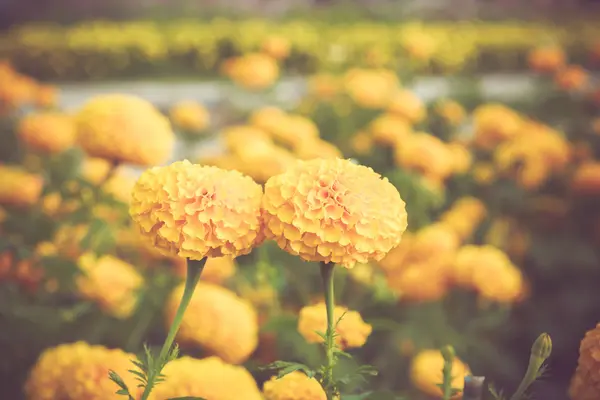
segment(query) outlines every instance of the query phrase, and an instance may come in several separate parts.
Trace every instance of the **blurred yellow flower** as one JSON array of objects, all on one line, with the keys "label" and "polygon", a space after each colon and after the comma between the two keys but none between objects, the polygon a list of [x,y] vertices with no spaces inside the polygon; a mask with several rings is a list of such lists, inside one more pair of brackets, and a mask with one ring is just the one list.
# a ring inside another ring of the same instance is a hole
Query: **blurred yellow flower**
[{"label": "blurred yellow flower", "polygon": [[547,45],[538,47],[531,50],[528,55],[528,63],[530,68],[535,71],[545,73],[554,73],[565,65],[566,61],[566,56],[563,49],[555,45]]},{"label": "blurred yellow flower", "polygon": [[442,117],[449,125],[456,126],[460,124],[465,120],[466,116],[466,112],[463,106],[459,103],[455,101],[451,100],[443,100],[436,105],[436,111],[440,117]]},{"label": "blurred yellow flower", "polygon": [[[443,379],[442,371],[444,364],[443,356],[439,350],[422,350],[411,360],[410,374],[411,380],[414,386],[423,392],[427,394],[438,398],[442,398],[442,392],[438,385],[442,383]],[[460,392],[451,398],[458,399],[462,397],[462,390],[464,386],[464,377],[471,375],[468,365],[464,364],[459,358],[455,358],[452,367],[452,388],[460,390]]]},{"label": "blurred yellow flower", "polygon": [[249,53],[233,60],[228,72],[228,76],[237,84],[247,89],[254,90],[264,89],[272,85],[277,79],[279,75],[279,67],[275,59],[267,54],[257,53]]},{"label": "blurred yellow flower", "polygon": [[523,122],[522,118],[518,113],[502,104],[496,103],[484,104],[476,108],[473,113],[473,121],[475,133],[474,143],[477,147],[490,150],[504,141],[513,137],[520,132]]},{"label": "blurred yellow flower", "polygon": [[49,348],[42,353],[31,370],[25,386],[26,399],[31,400],[54,400],[58,399],[71,400],[89,399],[94,400],[106,399],[114,397],[115,385],[108,377],[109,370],[113,370],[122,377],[134,396],[141,394],[133,375],[128,372],[131,367],[131,360],[136,356],[117,349],[112,350],[101,346],[93,346],[83,342],[76,342]]},{"label": "blurred yellow flower", "polygon": [[401,39],[401,44],[403,48],[408,54],[412,58],[419,61],[428,61],[437,50],[438,44],[433,36],[427,33],[424,29],[419,29],[417,26],[408,28],[407,30]]},{"label": "blurred yellow flower", "polygon": [[570,185],[573,192],[579,195],[596,195],[600,193],[600,162],[587,162],[577,167],[571,179]]},{"label": "blurred yellow flower", "polygon": [[600,361],[597,355],[600,351],[600,324],[597,324],[596,327],[586,332],[580,344],[579,351],[578,365],[572,378],[569,389],[569,395],[572,400],[592,400],[600,397],[600,387],[597,382],[600,376]]},{"label": "blurred yellow flower", "polygon": [[426,109],[422,100],[414,93],[408,90],[400,90],[392,96],[387,106],[387,111],[404,118],[414,124],[421,122],[426,116]]},{"label": "blurred yellow flower", "polygon": [[406,263],[398,270],[392,271],[386,275],[387,284],[392,291],[398,295],[400,299],[413,302],[426,302],[439,300],[447,293],[449,286],[447,268],[442,259],[432,259]]},{"label": "blurred yellow flower", "polygon": [[214,167],[195,165],[186,160],[176,162],[166,167],[155,167],[144,172],[133,189],[129,213],[144,235],[151,239],[156,247],[165,253],[173,254],[192,259],[198,259],[228,255],[235,256],[249,253],[256,243],[260,226],[262,188],[250,178],[236,171],[227,171]]},{"label": "blurred yellow flower", "polygon": [[215,356],[202,359],[196,359],[185,356],[168,363],[163,371],[167,378],[154,388],[148,399],[153,400],[161,400],[175,398],[184,398],[188,396],[200,397],[212,400],[261,400],[262,396],[252,375],[242,366],[230,365]]},{"label": "blurred yellow flower", "polygon": [[315,378],[310,378],[302,372],[295,371],[281,378],[273,377],[264,383],[263,394],[265,400],[326,400],[326,394],[321,385]]},{"label": "blurred yellow flower", "polygon": [[405,117],[400,116],[388,113],[385,113],[372,120],[368,127],[368,131],[372,134],[373,140],[377,143],[382,145],[393,146],[403,142],[412,132],[412,128]]},{"label": "blurred yellow flower", "polygon": [[373,136],[369,133],[364,131],[360,131],[353,135],[351,139],[350,138],[351,147],[354,152],[359,155],[367,155],[372,151],[373,147],[374,140]]},{"label": "blurred yellow flower", "polygon": [[334,262],[350,268],[357,262],[366,263],[370,257],[380,261],[389,250],[398,245],[407,225],[405,204],[397,190],[387,179],[383,179],[371,169],[342,159],[318,159],[299,162],[296,166],[279,175],[274,176],[267,181],[263,201],[265,232],[267,238],[274,239],[281,248],[308,261]]},{"label": "blurred yellow flower", "polygon": [[144,166],[148,166],[165,163],[171,156],[175,139],[169,121],[150,103],[143,99],[131,95],[115,94],[108,94],[94,97],[86,103],[76,116],[78,141],[81,146],[90,156],[104,158],[116,162],[129,163]]},{"label": "blurred yellow flower", "polygon": [[107,160],[102,158],[89,157],[85,157],[82,163],[81,168],[81,174],[84,179],[89,182],[95,184],[99,184],[104,181],[113,167],[113,164]]},{"label": "blurred yellow flower", "polygon": [[[364,322],[359,312],[349,310],[345,307],[337,305],[334,309],[334,321],[339,321],[336,326],[336,333],[335,342],[341,349],[363,347],[372,331],[372,326]],[[327,329],[327,315],[325,303],[321,302],[314,305],[304,307],[299,311],[298,328],[298,332],[310,343],[322,343],[323,339],[317,332],[325,333]]]},{"label": "blurred yellow flower", "polygon": [[277,60],[281,60],[286,58],[290,52],[290,44],[287,38],[280,36],[272,35],[264,39],[261,45],[261,50],[266,54]]},{"label": "blurred yellow flower", "polygon": [[101,309],[110,315],[119,318],[128,318],[133,312],[137,302],[138,292],[143,283],[143,278],[132,265],[110,255],[98,257],[87,252],[78,259],[78,264],[81,274],[76,280],[77,289],[82,297],[98,304]]},{"label": "blurred yellow flower", "polygon": [[390,274],[402,268],[411,252],[412,246],[414,239],[414,234],[408,231],[403,234],[402,240],[399,245],[390,250],[384,258],[376,264],[387,274]]},{"label": "blurred yellow flower", "polygon": [[[234,275],[236,271],[236,265],[234,260],[230,257],[216,257],[214,258],[209,258],[206,263],[201,276],[202,281],[219,285],[224,283],[228,279]],[[175,264],[175,273],[185,279],[187,267],[185,262],[180,262]]]},{"label": "blurred yellow flower", "polygon": [[394,150],[394,156],[396,164],[406,169],[417,172],[429,178],[436,178],[442,182],[453,173],[453,158],[451,153],[446,144],[438,138],[432,135],[425,133],[414,133],[396,144]]},{"label": "blurred yellow flower", "polygon": [[309,78],[309,93],[321,100],[327,100],[331,99],[337,95],[341,90],[341,80],[336,76],[329,74],[318,74]]},{"label": "blurred yellow flower", "polygon": [[54,86],[50,85],[40,85],[35,89],[34,99],[34,103],[37,107],[42,108],[51,108],[57,105],[58,101],[59,93],[58,89]]},{"label": "blurred yellow flower", "polygon": [[555,76],[555,81],[557,85],[561,88],[565,90],[572,90],[581,89],[589,80],[589,74],[585,69],[578,65],[567,65],[562,69],[558,71]]},{"label": "blurred yellow flower", "polygon": [[210,115],[204,106],[192,100],[188,100],[186,101],[182,101],[176,104],[170,109],[169,116],[174,126],[186,132],[197,133],[204,131],[210,123]]},{"label": "blurred yellow flower", "polygon": [[302,160],[308,160],[318,158],[324,159],[328,158],[332,159],[342,157],[342,152],[333,144],[318,138],[313,139],[306,139],[299,142],[294,148],[294,152],[297,157]]},{"label": "blurred yellow flower", "polygon": [[41,195],[44,183],[44,178],[40,175],[30,173],[18,166],[4,165],[0,165],[0,175],[2,178],[0,181],[0,204],[8,206],[23,207],[31,206],[38,202]]},{"label": "blurred yellow flower", "polygon": [[[258,317],[256,311],[249,302],[239,297],[231,291],[223,287],[208,283],[200,282],[195,291],[185,315],[176,340],[183,345],[195,345],[229,363],[240,364],[246,361],[258,346]],[[169,326],[174,319],[184,288],[184,282],[174,289],[166,306],[166,321]]]},{"label": "blurred yellow flower", "polygon": [[389,102],[391,97],[396,90],[399,84],[398,80],[395,74],[389,70],[379,69],[365,69],[355,68],[348,71],[344,77],[344,86],[347,93],[354,102],[361,107],[373,109],[384,108]]},{"label": "blurred yellow flower", "polygon": [[61,224],[54,234],[52,241],[56,247],[59,254],[64,257],[74,261],[83,254],[80,245],[90,226],[83,224],[74,225],[66,224]]},{"label": "blurred yellow flower", "polygon": [[19,137],[27,146],[33,150],[45,153],[53,154],[62,152],[72,147],[75,142],[75,126],[73,118],[65,114],[54,112],[39,112],[29,114],[20,120],[17,130]]},{"label": "blurred yellow flower", "polygon": [[452,167],[452,174],[463,174],[467,173],[470,169],[472,165],[473,159],[473,155],[469,148],[463,144],[457,143],[449,143],[446,147],[450,155]]}]

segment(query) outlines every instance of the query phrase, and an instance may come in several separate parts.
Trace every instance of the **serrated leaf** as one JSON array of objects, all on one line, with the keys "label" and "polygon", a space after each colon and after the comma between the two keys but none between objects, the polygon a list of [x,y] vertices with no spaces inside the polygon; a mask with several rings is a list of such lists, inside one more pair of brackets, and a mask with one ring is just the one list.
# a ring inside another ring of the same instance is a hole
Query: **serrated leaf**
[{"label": "serrated leaf", "polygon": [[262,370],[279,370],[277,375],[278,379],[286,375],[295,371],[302,371],[310,378],[315,377],[315,372],[309,367],[303,364],[299,363],[280,361],[276,361],[272,363],[260,368]]}]

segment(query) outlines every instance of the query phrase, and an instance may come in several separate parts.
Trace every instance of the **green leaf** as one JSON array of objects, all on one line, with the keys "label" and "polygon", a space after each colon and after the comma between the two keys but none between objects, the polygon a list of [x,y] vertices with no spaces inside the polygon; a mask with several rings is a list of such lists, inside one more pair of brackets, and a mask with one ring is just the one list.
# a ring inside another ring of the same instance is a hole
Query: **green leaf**
[{"label": "green leaf", "polygon": [[109,378],[114,382],[121,388],[116,392],[115,393],[119,395],[127,396],[129,400],[135,400],[131,394],[130,393],[128,387],[124,382],[122,378],[114,371],[113,370],[109,370],[108,375],[109,373]]},{"label": "green leaf", "polygon": [[276,361],[272,363],[260,368],[262,370],[278,370],[278,379],[283,377],[295,371],[302,371],[310,378],[315,377],[315,371],[309,367],[305,365],[300,363],[280,361]]}]

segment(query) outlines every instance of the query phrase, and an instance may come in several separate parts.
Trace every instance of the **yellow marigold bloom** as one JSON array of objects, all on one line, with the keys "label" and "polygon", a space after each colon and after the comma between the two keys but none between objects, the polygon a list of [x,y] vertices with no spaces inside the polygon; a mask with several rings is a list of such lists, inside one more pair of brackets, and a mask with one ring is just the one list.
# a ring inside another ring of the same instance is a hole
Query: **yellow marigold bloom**
[{"label": "yellow marigold bloom", "polygon": [[353,266],[356,262],[365,263],[371,258],[377,261],[382,259],[390,249],[398,245],[407,226],[405,204],[397,190],[387,179],[383,179],[370,168],[353,164],[349,160],[335,159],[318,159],[309,161],[302,161],[282,174],[274,176],[267,181],[263,201],[265,236],[275,240],[280,248],[307,261],[333,262],[348,267]]},{"label": "yellow marigold bloom", "polygon": [[76,116],[78,141],[81,146],[90,156],[104,158],[116,162],[120,162],[146,166],[161,164],[168,160],[171,156],[174,145],[175,138],[168,120],[150,103],[143,99],[130,95],[108,94],[96,96],[86,103]]},{"label": "yellow marigold bloom", "polygon": [[82,251],[80,245],[81,242],[85,236],[89,228],[88,226],[84,224],[74,225],[62,224],[54,234],[52,242],[56,247],[60,255],[69,259],[75,260],[82,255]]},{"label": "yellow marigold bloom", "polygon": [[77,342],[46,349],[40,356],[30,373],[25,386],[26,399],[31,400],[54,400],[58,399],[71,400],[89,399],[94,400],[101,400],[114,397],[115,385],[108,377],[108,371],[113,370],[121,376],[135,397],[140,394],[133,374],[128,372],[131,367],[131,359],[135,359],[135,355],[127,353],[117,349],[112,350],[101,346],[92,346],[83,342]]},{"label": "yellow marigold bloom", "polygon": [[528,55],[528,63],[530,68],[535,71],[545,73],[551,73],[555,72],[564,66],[566,62],[566,56],[563,49],[555,45],[547,45],[532,49]]},{"label": "yellow marigold bloom", "polygon": [[204,106],[192,100],[180,102],[174,105],[170,110],[169,116],[174,126],[186,132],[198,133],[206,129],[210,122],[210,115]]},{"label": "yellow marigold bloom", "polygon": [[587,71],[578,65],[568,65],[556,73],[555,78],[556,85],[565,90],[573,90],[582,88],[589,80],[589,75]]},{"label": "yellow marigold bloom", "polygon": [[102,190],[106,193],[111,195],[115,199],[126,204],[130,203],[131,193],[136,181],[135,176],[129,171],[120,168],[102,185]]},{"label": "yellow marigold bloom", "polygon": [[571,189],[576,193],[580,195],[597,195],[600,191],[600,162],[586,162],[577,168],[571,180]]},{"label": "yellow marigold bloom", "polygon": [[353,101],[358,105],[362,107],[375,109],[384,107],[388,104],[391,97],[396,90],[399,84],[397,77],[391,71],[375,69],[356,69],[349,70],[344,77],[344,82],[345,90]]},{"label": "yellow marigold bloom", "polygon": [[45,214],[49,216],[56,216],[58,213],[62,199],[60,192],[53,192],[44,196],[41,201],[42,205],[42,209]]},{"label": "yellow marigold bloom", "polygon": [[408,90],[402,90],[394,94],[387,106],[387,111],[393,114],[399,115],[414,124],[422,121],[426,116],[426,110],[425,105],[421,99],[414,93]]},{"label": "yellow marigold bloom", "polygon": [[[439,350],[423,350],[416,355],[411,361],[410,374],[411,380],[414,386],[423,392],[431,396],[441,398],[443,393],[438,385],[442,383],[443,379],[442,371],[444,363],[443,356]],[[452,388],[461,390],[452,399],[458,399],[462,397],[462,389],[464,388],[464,377],[471,375],[470,368],[455,356],[452,368]]]},{"label": "yellow marigold bloom", "polygon": [[266,132],[271,132],[278,129],[279,125],[287,121],[287,113],[281,109],[276,107],[270,106],[259,108],[252,112],[249,118],[249,122],[251,126],[258,128]]},{"label": "yellow marigold bloom", "polygon": [[43,177],[39,175],[30,173],[18,166],[0,165],[0,176],[2,177],[0,181],[0,204],[10,206],[25,207],[34,205],[39,199],[41,195],[44,183]]},{"label": "yellow marigold bloom", "polygon": [[419,28],[415,29],[411,27],[403,36],[401,40],[401,44],[403,48],[408,54],[412,58],[419,61],[426,61],[430,59],[437,49],[438,44],[434,37],[426,32]]},{"label": "yellow marigold bloom", "polygon": [[234,126],[230,126],[224,129],[221,133],[225,143],[225,146],[230,150],[234,152],[243,151],[249,147],[251,147],[253,151],[264,151],[266,146],[271,146],[274,144],[272,139],[268,133],[263,128],[259,128],[254,126],[236,125]]},{"label": "yellow marigold bloom", "polygon": [[455,126],[461,124],[465,120],[466,116],[466,112],[463,106],[459,103],[455,101],[449,100],[444,100],[436,105],[436,111],[440,117],[444,119],[448,124]]},{"label": "yellow marigold bloom", "polygon": [[595,328],[587,331],[580,344],[578,363],[574,376],[572,378],[569,389],[569,395],[572,400],[594,400],[600,398],[600,324],[597,324]]},{"label": "yellow marigold bloom", "polygon": [[425,133],[416,133],[409,136],[395,146],[394,153],[396,164],[405,168],[418,172],[428,177],[438,178],[439,180],[443,180],[451,175],[453,171],[453,158],[446,144],[438,138],[432,135]]},{"label": "yellow marigold bloom", "polygon": [[82,274],[76,278],[76,284],[79,292],[82,297],[97,303],[102,310],[111,315],[118,318],[128,318],[134,310],[137,302],[137,291],[143,283],[143,279],[133,266],[119,259],[109,255],[105,255],[98,258],[92,254],[88,253],[81,256],[78,261],[78,265]]},{"label": "yellow marigold bloom", "polygon": [[473,119],[475,134],[474,144],[478,147],[485,149],[492,149],[496,146],[504,141],[513,137],[520,132],[523,122],[521,116],[516,112],[501,104],[493,103],[480,105],[473,113]]},{"label": "yellow marigold bloom", "polygon": [[456,232],[446,225],[441,223],[435,223],[421,229],[415,234],[411,243],[411,256],[418,259],[431,258],[433,255],[438,256],[454,253],[458,248],[460,244],[460,239]]},{"label": "yellow marigold bloom", "polygon": [[143,233],[151,238],[156,247],[166,253],[199,260],[205,257],[217,257],[225,255],[237,256],[249,253],[256,241],[260,227],[262,188],[250,178],[236,171],[226,171],[218,168],[193,164],[186,160],[177,162],[165,167],[155,167],[144,172],[133,189],[130,207],[130,214]]},{"label": "yellow marigold bloom", "polygon": [[397,246],[389,251],[385,257],[378,262],[379,267],[387,274],[390,274],[402,268],[410,254],[414,240],[414,234],[408,231],[403,234],[401,243]]},{"label": "yellow marigold bloom", "polygon": [[264,39],[261,45],[261,50],[266,54],[272,57],[277,60],[281,60],[286,58],[290,52],[290,44],[287,38],[281,36],[277,36],[273,35],[268,37]]},{"label": "yellow marigold bloom", "polygon": [[447,270],[447,266],[440,260],[434,259],[414,262],[407,264],[397,271],[387,274],[386,278],[389,288],[403,300],[414,302],[426,302],[439,300],[448,292],[449,286]]},{"label": "yellow marigold bloom", "polygon": [[81,174],[83,178],[87,181],[94,184],[98,184],[105,180],[105,179],[112,167],[112,163],[107,160],[102,158],[86,157],[83,161],[81,168]]},{"label": "yellow marigold bloom", "polygon": [[[372,331],[372,326],[364,322],[359,312],[349,310],[345,307],[341,306],[336,306],[334,310],[334,322],[340,320],[336,328],[336,343],[341,349],[362,347],[366,342]],[[300,310],[298,324],[298,332],[310,343],[323,343],[323,338],[317,332],[325,333],[327,329],[327,316],[325,303],[321,302],[314,305],[304,307]]]},{"label": "yellow marigold bloom", "polygon": [[268,55],[260,53],[250,53],[237,58],[233,62],[229,71],[229,77],[237,84],[247,89],[254,90],[264,89],[270,86],[275,82],[279,75],[279,67],[275,59]]},{"label": "yellow marigold bloom", "polygon": [[319,74],[309,78],[309,93],[310,93],[317,98],[322,100],[326,100],[330,99],[334,97],[340,92],[341,88],[341,83],[339,78],[333,75],[327,74]]},{"label": "yellow marigold bloom", "polygon": [[[245,362],[257,347],[258,343],[258,316],[250,303],[226,288],[212,284],[200,282],[195,291],[185,315],[177,337],[178,343],[199,346],[203,349],[229,363],[238,364]],[[166,318],[169,326],[173,320],[184,289],[183,283],[172,292],[166,308]]]},{"label": "yellow marigold bloom", "polygon": [[375,142],[383,145],[394,146],[404,141],[412,132],[412,128],[405,117],[388,113],[384,113],[372,121],[369,125],[368,130],[372,135]]},{"label": "yellow marigold bloom", "polygon": [[452,173],[457,174],[464,174],[470,170],[473,160],[473,156],[471,152],[465,145],[458,143],[450,143],[446,146],[449,151],[452,163]]},{"label": "yellow marigold bloom", "polygon": [[185,356],[168,363],[163,370],[166,380],[155,386],[149,398],[153,400],[160,400],[190,396],[200,397],[212,400],[262,400],[260,391],[252,375],[242,366],[230,365],[215,356],[202,359],[196,359]]},{"label": "yellow marigold bloom", "polygon": [[472,175],[474,180],[478,183],[482,185],[488,185],[492,184],[495,180],[497,175],[495,166],[491,163],[487,162],[476,162],[473,167]]},{"label": "yellow marigold bloom", "polygon": [[361,131],[352,136],[350,142],[352,149],[356,154],[361,155],[365,155],[370,154],[373,148],[374,138],[370,133]]},{"label": "yellow marigold bloom", "polygon": [[[224,282],[235,274],[237,268],[234,260],[230,257],[218,257],[214,258],[209,258],[206,263],[202,273],[202,281],[219,285],[224,283]],[[185,279],[187,268],[186,262],[180,262],[175,264],[175,268],[176,274]],[[183,261],[184,259],[177,258]]]},{"label": "yellow marigold bloom", "polygon": [[279,379],[272,377],[269,381],[265,382],[263,389],[263,393],[265,400],[326,400],[326,394],[321,385],[315,378],[310,378],[302,372],[295,371]]},{"label": "yellow marigold bloom", "polygon": [[75,142],[75,125],[71,116],[55,112],[41,112],[30,114],[24,117],[19,123],[17,130],[20,139],[31,149],[45,153],[53,154],[62,152],[72,147]]}]

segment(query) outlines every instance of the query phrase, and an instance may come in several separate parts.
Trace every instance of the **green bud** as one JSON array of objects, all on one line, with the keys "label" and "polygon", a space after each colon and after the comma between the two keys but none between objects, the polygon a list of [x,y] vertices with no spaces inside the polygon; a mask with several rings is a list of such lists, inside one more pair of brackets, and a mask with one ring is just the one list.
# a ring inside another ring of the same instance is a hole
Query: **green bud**
[{"label": "green bud", "polygon": [[451,346],[445,346],[441,349],[441,353],[445,361],[452,361],[455,357],[456,354],[454,348]]},{"label": "green bud", "polygon": [[552,342],[550,336],[546,333],[542,333],[536,340],[532,346],[531,351],[531,356],[539,359],[544,361],[551,355],[552,349]]}]

